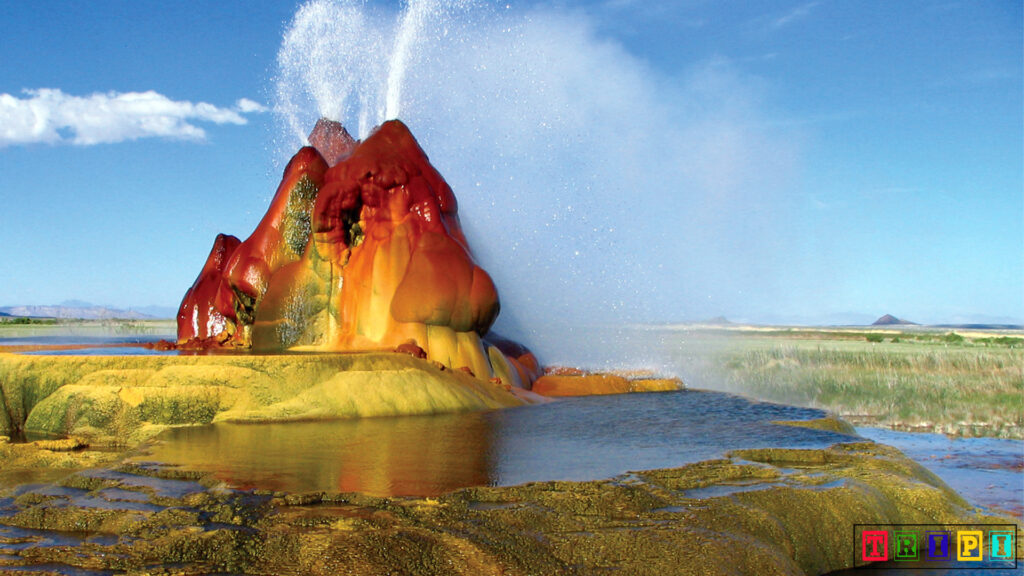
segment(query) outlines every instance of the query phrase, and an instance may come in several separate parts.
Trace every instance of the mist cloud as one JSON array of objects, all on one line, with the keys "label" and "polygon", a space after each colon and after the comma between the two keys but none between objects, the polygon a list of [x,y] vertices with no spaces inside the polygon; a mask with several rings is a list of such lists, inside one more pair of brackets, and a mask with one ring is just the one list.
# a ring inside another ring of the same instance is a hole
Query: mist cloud
[{"label": "mist cloud", "polygon": [[22,98],[0,93],[0,147],[38,143],[88,145],[118,142],[152,137],[185,140],[204,140],[207,133],[196,123],[203,122],[218,124],[247,124],[245,114],[264,112],[265,108],[257,102],[244,98],[236,102],[234,108],[222,108],[203,102],[176,101],[154,91],[97,93],[86,96],[69,95],[58,89],[46,89],[25,90]]},{"label": "mist cloud", "polygon": [[[698,61],[681,70],[663,70],[601,32],[596,18],[578,10],[494,8],[466,11],[425,24],[411,51],[402,92],[401,115],[459,197],[461,219],[478,260],[494,276],[503,303],[497,329],[531,343],[529,332],[551,334],[551,324],[574,325],[694,319],[758,309],[777,298],[773,287],[787,239],[784,190],[799,166],[799,138],[785,124],[771,121],[765,83],[725,57]],[[351,68],[353,58],[372,57],[371,68],[386,60],[397,20],[377,14],[374,44],[383,54],[350,53],[331,57]],[[347,45],[343,35],[362,28],[364,18],[350,17],[345,25],[325,28],[307,52],[315,54],[321,44]],[[314,125],[317,109],[294,107],[291,97],[275,103],[289,127]],[[340,106],[328,98],[330,107],[344,111],[339,119],[351,127],[360,125],[359,101]],[[286,35],[282,63],[300,62],[307,49]],[[333,76],[330,61],[316,72],[313,87],[322,91]],[[338,92],[349,93],[351,75],[341,76]],[[296,85],[278,85],[279,93],[291,94]],[[380,87],[355,87],[372,93]],[[297,72],[284,70],[282,80]],[[351,11],[351,2],[337,4]],[[302,143],[300,136],[286,150]]]},{"label": "mist cloud", "polygon": [[495,277],[508,311],[527,313],[526,326],[556,317],[566,322],[698,319],[720,314],[739,315],[770,304],[789,239],[786,190],[800,164],[799,135],[771,121],[765,80],[748,75],[726,57],[699,61],[676,73],[660,70],[619,43],[597,33],[597,25],[578,13],[546,9],[474,22],[456,31],[456,40],[430,37],[421,48],[421,60],[411,67],[403,116],[458,194],[467,227],[475,250]]}]

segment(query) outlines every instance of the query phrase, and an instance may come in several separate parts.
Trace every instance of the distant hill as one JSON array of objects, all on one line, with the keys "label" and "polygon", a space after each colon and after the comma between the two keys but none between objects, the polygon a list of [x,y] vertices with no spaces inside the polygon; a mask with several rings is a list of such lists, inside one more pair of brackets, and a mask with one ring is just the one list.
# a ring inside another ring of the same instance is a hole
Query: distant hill
[{"label": "distant hill", "polygon": [[701,324],[712,325],[729,325],[734,324],[724,316],[717,316],[715,317],[704,320]]},{"label": "distant hill", "polygon": [[139,320],[156,319],[156,316],[132,310],[124,310],[81,303],[85,306],[67,306],[63,305],[45,306],[12,306],[0,307],[0,315],[12,317],[23,317],[69,319],[98,320],[118,319],[133,320]]},{"label": "distant hill", "polygon": [[901,319],[889,314],[886,314],[872,323],[872,326],[880,326],[903,325],[917,325],[917,323]]}]

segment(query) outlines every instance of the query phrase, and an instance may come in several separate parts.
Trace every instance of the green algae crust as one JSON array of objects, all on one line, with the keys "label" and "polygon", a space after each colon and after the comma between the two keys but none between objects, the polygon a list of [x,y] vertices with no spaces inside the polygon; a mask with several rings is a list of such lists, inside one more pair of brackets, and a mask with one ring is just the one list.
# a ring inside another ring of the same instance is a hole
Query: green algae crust
[{"label": "green algae crust", "polygon": [[[971,509],[944,484],[893,448],[861,441],[820,450],[742,450],[721,459],[670,469],[636,472],[608,480],[587,482],[539,482],[519,486],[466,488],[435,498],[376,497],[357,493],[293,494],[231,491],[214,480],[171,468],[131,465],[72,475],[50,488],[24,491],[12,496],[0,525],[55,532],[80,539],[65,546],[30,546],[0,557],[0,569],[55,564],[99,570],[187,574],[221,573],[258,574],[506,574],[628,574],[662,576],[673,574],[818,574],[852,567],[853,523],[1015,523]],[[21,537],[46,539],[46,533]]]},{"label": "green algae crust", "polygon": [[253,422],[427,414],[471,410],[486,410],[523,404],[502,387],[406,355],[389,353],[356,354],[163,356],[40,356],[0,354],[0,435],[73,435],[97,444],[135,445],[170,426],[204,424],[223,421]]},{"label": "green algae crust", "polygon": [[858,435],[854,427],[849,423],[834,415],[830,414],[828,416],[821,418],[809,420],[796,420],[774,421],[773,424],[785,425],[813,429],[835,432],[854,436]]}]

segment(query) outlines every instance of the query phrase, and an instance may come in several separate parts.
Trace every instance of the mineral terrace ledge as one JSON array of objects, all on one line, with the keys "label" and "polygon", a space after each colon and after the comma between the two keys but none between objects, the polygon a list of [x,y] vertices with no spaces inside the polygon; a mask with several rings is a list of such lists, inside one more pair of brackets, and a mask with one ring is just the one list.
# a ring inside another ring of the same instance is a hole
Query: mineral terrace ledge
[{"label": "mineral terrace ledge", "polygon": [[426,414],[493,409],[522,405],[526,402],[507,388],[403,354],[391,353],[171,356],[55,356],[0,354],[0,435],[19,437],[30,435],[76,436],[94,444],[135,445],[171,426],[207,424],[220,421],[257,422]]},{"label": "mineral terrace ledge", "polygon": [[273,422],[429,414],[496,409],[546,401],[544,397],[669,391],[683,388],[682,381],[638,375],[594,374],[549,374],[540,378],[533,392],[478,378],[464,372],[398,352],[257,355],[231,354],[164,356],[115,356],[35,355],[0,353],[0,435],[18,438],[29,436],[72,436],[95,445],[133,446],[172,426],[209,424],[216,422]]},{"label": "mineral terrace ledge", "polygon": [[[972,509],[936,477],[894,449],[869,442],[853,442],[820,450],[766,449],[735,451],[720,459],[669,469],[645,471],[594,482],[539,482],[520,486],[467,488],[436,498],[380,498],[357,493],[290,494],[230,491],[207,478],[180,470],[129,465],[72,474],[54,486],[0,495],[0,544],[8,537],[30,542],[60,533],[68,543],[59,546],[35,545],[0,557],[0,568],[22,569],[53,564],[132,572],[170,566],[181,573],[310,574],[569,574],[588,575],[619,571],[630,574],[820,574],[851,567],[851,529],[853,522],[906,522],[947,523],[1000,521]],[[841,422],[820,421],[804,424],[834,430]]]}]

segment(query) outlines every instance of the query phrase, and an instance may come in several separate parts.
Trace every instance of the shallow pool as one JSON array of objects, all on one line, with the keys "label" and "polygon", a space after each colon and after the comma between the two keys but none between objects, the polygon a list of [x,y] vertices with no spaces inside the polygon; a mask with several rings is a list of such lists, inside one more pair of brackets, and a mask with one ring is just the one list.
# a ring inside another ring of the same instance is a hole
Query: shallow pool
[{"label": "shallow pool", "polygon": [[435,495],[463,487],[479,485],[514,485],[532,481],[604,479],[637,470],[673,467],[723,456],[727,449],[774,447],[819,448],[856,438],[838,433],[775,424],[771,421],[810,419],[825,416],[823,411],[761,402],[718,392],[688,390],[675,392],[577,398],[494,412],[338,421],[262,424],[220,424],[170,430],[142,459],[210,472],[233,487],[293,491],[359,491],[382,495]]}]

